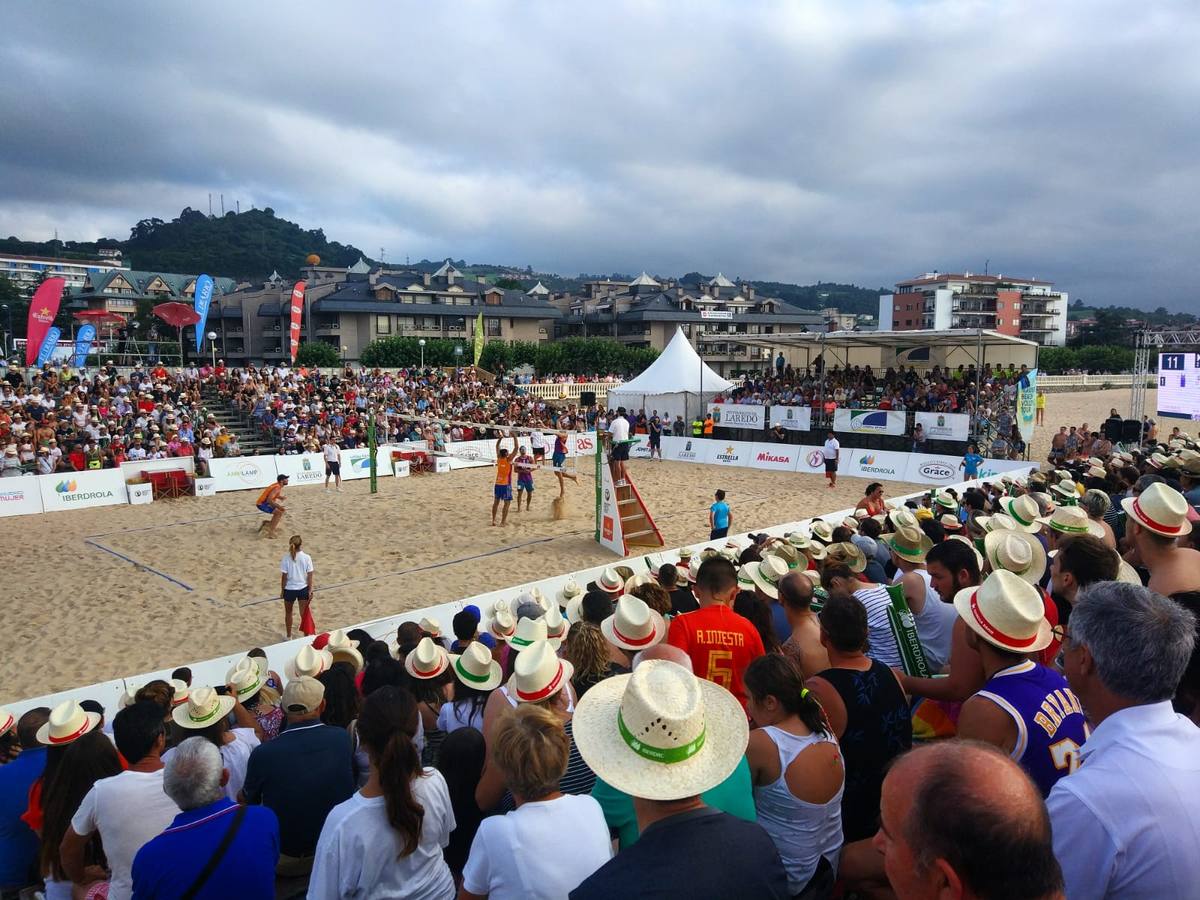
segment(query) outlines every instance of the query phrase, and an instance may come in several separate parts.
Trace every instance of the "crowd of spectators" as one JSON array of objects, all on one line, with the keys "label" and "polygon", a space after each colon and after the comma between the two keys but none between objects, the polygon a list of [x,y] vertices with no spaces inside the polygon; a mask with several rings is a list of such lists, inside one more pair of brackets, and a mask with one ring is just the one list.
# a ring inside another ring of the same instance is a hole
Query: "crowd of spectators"
[{"label": "crowd of spectators", "polygon": [[1196,649],[1200,564],[1192,523],[1200,519],[1200,449],[1180,438],[1133,452],[1067,460],[1044,472],[889,505],[873,483],[852,515],[776,537],[721,538],[643,574],[612,565],[586,585],[569,579],[553,597],[533,588],[454,615],[451,635],[427,618],[378,639],[361,630],[320,634],[277,674],[258,650],[235,663],[219,686],[196,683],[186,668],[132,691],[114,717],[90,701],[0,717],[0,889],[44,883],[47,897],[387,896],[596,898],[639,894],[827,898],[834,896],[1081,898],[1190,895],[1199,881],[1200,675]]}]

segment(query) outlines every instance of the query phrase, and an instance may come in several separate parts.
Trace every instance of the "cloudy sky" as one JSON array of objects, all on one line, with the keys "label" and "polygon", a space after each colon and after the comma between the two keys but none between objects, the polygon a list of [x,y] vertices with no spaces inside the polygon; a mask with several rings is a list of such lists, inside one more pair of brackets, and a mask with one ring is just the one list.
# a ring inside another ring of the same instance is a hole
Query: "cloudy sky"
[{"label": "cloudy sky", "polygon": [[137,219],[207,207],[208,192],[261,207],[390,259],[452,256],[560,272],[723,270],[729,276],[884,285],[931,269],[1004,272],[1045,278],[1088,301],[1195,309],[1200,185],[1200,16],[1194,0],[1003,0],[764,2],[375,2],[42,3],[11,0],[0,39],[0,232],[33,239],[124,237]]}]

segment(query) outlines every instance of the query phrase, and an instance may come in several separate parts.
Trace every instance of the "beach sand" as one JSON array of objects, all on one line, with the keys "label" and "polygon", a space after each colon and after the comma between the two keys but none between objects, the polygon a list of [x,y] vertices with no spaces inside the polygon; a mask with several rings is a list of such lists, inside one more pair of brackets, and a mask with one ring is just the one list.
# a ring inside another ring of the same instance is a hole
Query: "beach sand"
[{"label": "beach sand", "polygon": [[[274,541],[254,534],[263,517],[254,508],[254,491],[0,520],[0,546],[5,546],[5,598],[0,625],[11,650],[0,659],[0,703],[201,660],[284,639],[278,567],[290,534],[300,534],[316,565],[314,614],[319,629],[328,630],[577,569],[615,558],[593,541],[594,481],[588,475],[567,486],[568,517],[554,522],[549,505],[558,488],[551,472],[537,472],[533,513],[511,511],[507,528],[489,526],[492,469],[480,468],[405,479],[380,478],[378,495],[369,496],[367,479],[344,483],[344,493],[325,493],[319,485],[286,489],[289,511]],[[813,516],[855,505],[867,481],[842,478],[834,491],[818,476],[658,461],[633,461],[632,475],[670,548],[707,539],[707,509],[717,488],[727,491],[736,533]],[[1048,395],[1046,423],[1098,425],[1113,405],[1128,409],[1128,390]],[[924,486],[888,482],[887,495],[907,494]],[[1041,429],[1035,440],[1036,458],[1044,458],[1050,432]]]}]

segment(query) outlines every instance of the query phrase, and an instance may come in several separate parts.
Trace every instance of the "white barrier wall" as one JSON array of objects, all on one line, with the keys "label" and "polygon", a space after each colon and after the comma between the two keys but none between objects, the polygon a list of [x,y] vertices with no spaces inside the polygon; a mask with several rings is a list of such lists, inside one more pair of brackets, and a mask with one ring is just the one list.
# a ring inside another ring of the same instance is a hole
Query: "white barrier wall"
[{"label": "white barrier wall", "polygon": [[43,505],[40,488],[40,478],[47,476],[25,475],[0,479],[0,517],[23,515],[43,512]]},{"label": "white barrier wall", "polygon": [[273,457],[276,471],[276,475],[289,475],[289,487],[310,484],[323,484],[325,479],[325,461],[322,453],[304,453],[300,454],[279,456]]},{"label": "white barrier wall", "polygon": [[215,490],[219,492],[262,488],[275,482],[278,473],[274,456],[248,456],[242,457],[207,460],[208,475],[215,483]]},{"label": "white barrier wall", "polygon": [[[417,622],[427,617],[439,623],[444,633],[452,634],[452,617],[470,603],[482,610],[485,626],[491,609],[496,599],[507,598],[510,602],[536,585],[548,599],[557,599],[564,584],[571,578],[583,587],[595,579],[607,565],[628,565],[636,574],[653,571],[661,564],[678,561],[681,547],[640,556],[636,556],[485,593],[456,601],[345,626],[346,630],[361,628],[377,639],[387,639],[394,649],[396,628],[404,622]],[[17,718],[30,708],[44,706],[52,708],[65,700],[95,699],[103,705],[110,716],[116,712],[122,694],[157,678],[168,678],[175,665],[187,665],[192,669],[194,686],[223,684],[230,667],[245,654],[243,650],[235,653],[200,662],[189,663],[184,659],[164,669],[68,690],[45,696],[4,703]],[[285,674],[287,664],[310,639],[299,639],[264,647],[271,669]],[[817,518],[836,524],[853,512],[853,507],[816,517],[759,529],[755,532],[780,537],[799,528],[807,528]],[[705,547],[723,547],[727,539],[688,545],[696,555]],[[891,505],[896,506],[923,495],[919,493],[891,499]],[[960,491],[978,481],[953,484]],[[748,532],[732,536],[745,542],[749,540]]]},{"label": "white barrier wall", "polygon": [[127,486],[122,472],[118,469],[104,469],[38,476],[43,512],[51,512],[128,503]]}]

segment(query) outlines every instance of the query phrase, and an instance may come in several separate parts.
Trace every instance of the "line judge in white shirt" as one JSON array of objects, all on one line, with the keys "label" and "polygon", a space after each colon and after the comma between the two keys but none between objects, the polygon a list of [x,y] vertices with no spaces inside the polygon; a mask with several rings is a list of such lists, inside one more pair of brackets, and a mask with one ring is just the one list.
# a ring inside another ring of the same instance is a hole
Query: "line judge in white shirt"
[{"label": "line judge in white shirt", "polygon": [[1077,757],[1065,756],[1061,764],[1072,773],[1058,781],[1046,800],[1052,823],[1054,850],[1062,867],[1068,900],[1099,900],[1103,898],[1194,898],[1200,890],[1200,727],[1173,711],[1171,700],[1191,655],[1195,640],[1196,618],[1180,604],[1139,586],[1104,581],[1083,589],[1074,605],[1063,645],[1064,672],[1094,729]]},{"label": "line judge in white shirt", "polygon": [[630,434],[630,424],[624,407],[620,407],[608,429],[611,437],[610,454],[610,463],[615,486],[620,486],[627,482],[626,462],[629,458],[630,446],[628,442]]},{"label": "line judge in white shirt", "polygon": [[837,440],[833,430],[829,430],[827,439],[822,448],[822,453],[825,469],[825,474],[831,488],[835,488],[840,454],[840,444]]}]

